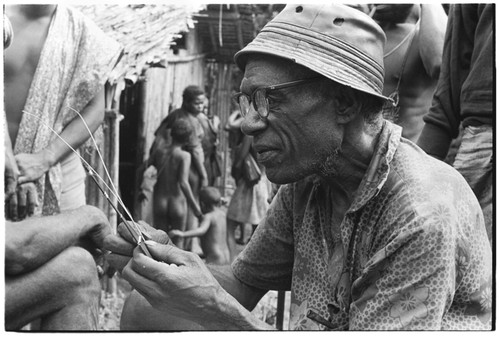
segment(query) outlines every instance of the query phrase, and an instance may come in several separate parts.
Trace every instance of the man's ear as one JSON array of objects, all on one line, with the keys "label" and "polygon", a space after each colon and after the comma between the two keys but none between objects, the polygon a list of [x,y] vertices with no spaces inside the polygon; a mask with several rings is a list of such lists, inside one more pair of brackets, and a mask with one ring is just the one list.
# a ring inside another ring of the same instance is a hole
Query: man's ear
[{"label": "man's ear", "polygon": [[340,124],[346,124],[353,120],[359,112],[360,108],[360,105],[356,99],[356,95],[353,89],[349,87],[344,86],[339,90],[338,89],[337,94],[334,99],[335,109],[336,107],[337,122]]}]

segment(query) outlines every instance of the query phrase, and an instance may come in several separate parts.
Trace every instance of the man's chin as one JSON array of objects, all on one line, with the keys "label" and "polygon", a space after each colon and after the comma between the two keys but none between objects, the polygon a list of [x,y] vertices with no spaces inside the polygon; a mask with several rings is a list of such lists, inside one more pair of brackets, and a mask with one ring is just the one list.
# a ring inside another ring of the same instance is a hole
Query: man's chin
[{"label": "man's chin", "polygon": [[266,175],[269,181],[275,184],[281,185],[293,183],[298,181],[302,179],[308,175],[297,172],[293,172],[293,171],[277,167],[266,167]]}]

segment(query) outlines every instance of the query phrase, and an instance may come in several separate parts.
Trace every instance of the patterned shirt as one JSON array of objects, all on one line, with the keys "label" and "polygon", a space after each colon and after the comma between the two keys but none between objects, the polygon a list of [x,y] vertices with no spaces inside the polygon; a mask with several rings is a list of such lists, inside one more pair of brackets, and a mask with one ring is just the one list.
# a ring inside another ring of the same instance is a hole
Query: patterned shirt
[{"label": "patterned shirt", "polygon": [[491,329],[492,254],[485,229],[481,209],[474,195],[461,175],[451,167],[427,155],[417,146],[401,137],[401,127],[385,122],[373,159],[360,185],[354,201],[340,223],[330,220],[332,204],[329,186],[317,177],[310,177],[295,183],[282,186],[276,196],[266,217],[258,227],[251,241],[232,265],[234,275],[244,283],[262,289],[291,290],[290,329],[295,330],[333,329],[338,330],[388,330],[392,329],[447,330]]}]

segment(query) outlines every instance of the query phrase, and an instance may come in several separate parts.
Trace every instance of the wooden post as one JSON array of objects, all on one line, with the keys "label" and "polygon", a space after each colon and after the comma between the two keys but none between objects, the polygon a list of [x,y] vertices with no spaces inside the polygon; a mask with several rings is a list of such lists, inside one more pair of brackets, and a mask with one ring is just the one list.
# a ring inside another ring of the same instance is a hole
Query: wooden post
[{"label": "wooden post", "polygon": [[[115,193],[118,195],[119,191],[119,132],[119,124],[123,117],[119,112],[119,102],[113,99],[117,85],[112,86],[107,84],[106,87],[106,100],[105,123],[107,127],[105,141],[105,149],[107,150],[103,156],[105,161],[107,164],[111,181],[107,181],[110,186],[114,186]],[[112,232],[116,233],[118,221],[116,211],[108,205],[108,218],[112,228]],[[115,295],[117,291],[117,282],[115,277],[105,279],[105,291]],[[118,203],[118,198],[113,194],[109,192],[110,201],[116,208],[120,207]]]},{"label": "wooden post", "polygon": [[285,299],[285,291],[278,291],[277,303],[276,322],[276,328],[279,330],[283,330],[284,313]]}]

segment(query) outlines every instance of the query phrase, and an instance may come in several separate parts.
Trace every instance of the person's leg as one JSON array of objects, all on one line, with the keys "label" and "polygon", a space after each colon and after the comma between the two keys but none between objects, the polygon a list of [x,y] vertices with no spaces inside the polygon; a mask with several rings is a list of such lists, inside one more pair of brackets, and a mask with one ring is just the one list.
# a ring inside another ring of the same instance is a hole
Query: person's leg
[{"label": "person's leg", "polygon": [[176,331],[199,330],[204,330],[202,326],[188,320],[174,316],[168,314],[157,310],[152,307],[147,300],[134,290],[130,295],[125,302],[121,316],[120,330],[125,331]]},{"label": "person's leg", "polygon": [[237,244],[244,245],[246,242],[245,238],[245,234],[246,224],[244,223],[239,223],[240,235],[240,237],[239,238],[235,240]]},{"label": "person's leg", "polygon": [[[198,172],[194,166],[192,161],[191,165],[189,177],[189,183],[195,200],[199,203],[199,193],[201,185],[201,181]],[[197,228],[199,224],[198,220],[194,214],[193,210],[188,206],[187,211],[186,226],[184,230],[189,230]],[[184,250],[191,251],[201,251],[201,249],[198,242],[194,240],[196,238],[184,238]]]},{"label": "person's leg", "polygon": [[258,224],[252,224],[252,230],[251,237],[253,235],[258,226]]},{"label": "person's leg", "polygon": [[209,185],[208,184],[208,178],[204,163],[205,162],[205,158],[202,146],[200,144],[191,149],[190,147],[189,151],[192,155],[192,165],[196,170],[200,179],[200,185],[201,187]]},{"label": "person's leg", "polygon": [[235,258],[237,254],[237,249],[236,245],[235,232],[236,228],[241,224],[239,222],[229,219],[227,219],[227,229],[226,233],[227,237],[227,243],[230,255],[230,262],[232,262]]},{"label": "person's leg", "polygon": [[165,231],[167,230],[167,226],[169,222],[168,220],[169,198],[163,194],[165,193],[161,191],[155,191],[153,202],[153,221],[151,224],[155,229],[159,229]]},{"label": "person's leg", "polygon": [[[183,231],[186,231],[187,226],[186,226],[188,211],[187,203],[185,198],[172,198],[169,202],[169,207],[165,223],[168,225],[168,229],[166,230],[167,234],[169,230],[176,229]],[[171,240],[179,249],[184,249],[185,245],[184,238],[176,237]]]},{"label": "person's leg", "polygon": [[96,266],[93,257],[84,249],[77,247],[69,247],[44,265],[32,272],[15,277],[6,277],[5,292],[5,330],[17,330],[37,318],[41,318],[40,330],[96,330],[98,322],[98,311],[100,296],[100,284],[98,279]]}]

